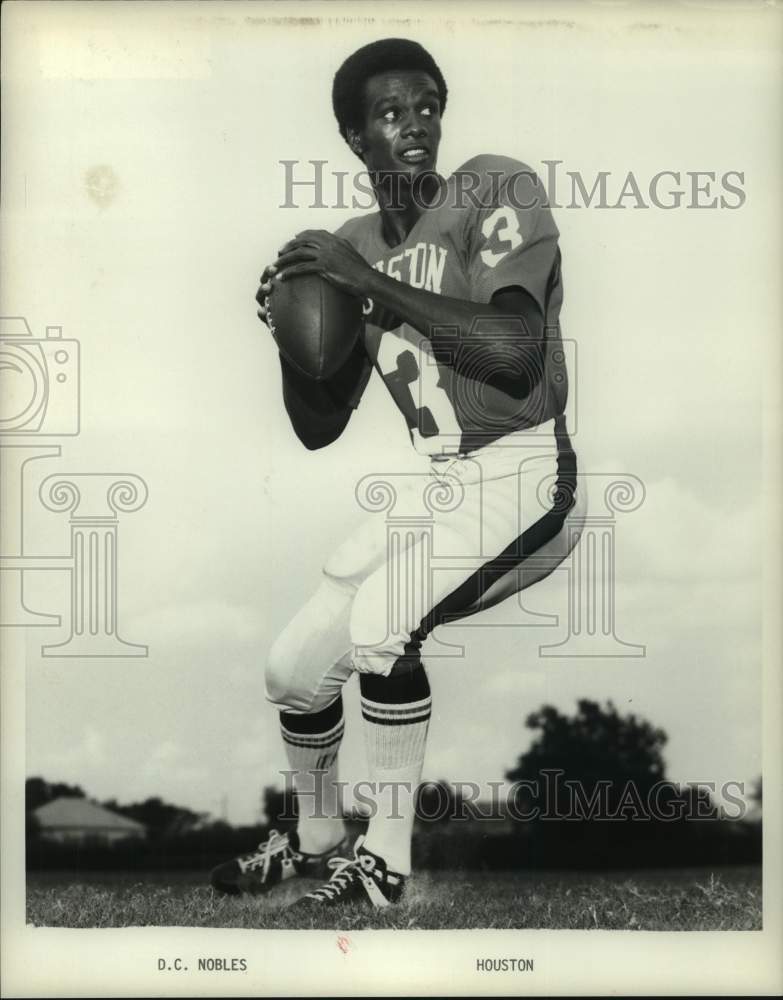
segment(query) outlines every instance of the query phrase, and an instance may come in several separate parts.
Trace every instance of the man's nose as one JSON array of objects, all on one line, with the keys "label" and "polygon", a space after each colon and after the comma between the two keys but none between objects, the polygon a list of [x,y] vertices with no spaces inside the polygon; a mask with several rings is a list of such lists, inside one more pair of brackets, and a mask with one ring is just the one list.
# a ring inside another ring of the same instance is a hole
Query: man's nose
[{"label": "man's nose", "polygon": [[427,135],[426,121],[413,110],[408,115],[403,125],[402,135],[406,137],[421,137]]}]

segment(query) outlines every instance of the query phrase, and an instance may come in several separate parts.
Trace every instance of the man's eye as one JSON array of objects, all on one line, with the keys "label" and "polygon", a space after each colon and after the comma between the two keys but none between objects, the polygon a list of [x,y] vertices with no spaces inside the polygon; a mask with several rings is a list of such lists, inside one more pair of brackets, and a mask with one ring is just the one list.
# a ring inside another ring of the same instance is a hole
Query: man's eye
[{"label": "man's eye", "polygon": [[397,116],[397,110],[391,109],[383,113],[383,116],[382,116],[385,121],[391,122],[395,120]]},{"label": "man's eye", "polygon": [[433,105],[428,105],[424,107],[423,106],[421,114],[431,117],[437,113],[437,106]]}]

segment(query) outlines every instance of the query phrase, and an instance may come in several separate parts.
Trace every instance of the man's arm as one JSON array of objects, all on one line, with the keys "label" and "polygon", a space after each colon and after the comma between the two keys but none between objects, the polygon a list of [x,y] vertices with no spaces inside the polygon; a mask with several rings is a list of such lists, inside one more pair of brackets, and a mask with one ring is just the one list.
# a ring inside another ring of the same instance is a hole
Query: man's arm
[{"label": "man's arm", "polygon": [[496,292],[488,304],[456,299],[413,287],[372,269],[373,273],[367,279],[367,294],[377,304],[390,310],[430,340],[436,359],[476,381],[488,383],[517,399],[524,399],[540,379],[543,371],[544,318],[536,301],[521,287],[503,288]]},{"label": "man's arm", "polygon": [[315,450],[329,445],[341,435],[360,399],[371,373],[371,366],[360,336],[352,353],[341,369],[331,378],[317,382],[301,374],[280,354],[284,404],[295,432],[304,445],[310,450]]}]

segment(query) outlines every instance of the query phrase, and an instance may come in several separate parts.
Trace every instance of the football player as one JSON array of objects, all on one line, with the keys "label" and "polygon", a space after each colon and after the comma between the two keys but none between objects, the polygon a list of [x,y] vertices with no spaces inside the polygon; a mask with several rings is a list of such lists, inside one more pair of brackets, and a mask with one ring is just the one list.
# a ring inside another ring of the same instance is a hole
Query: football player
[{"label": "football player", "polygon": [[[565,558],[577,539],[586,504],[565,419],[567,376],[558,318],[562,297],[558,232],[536,174],[519,161],[496,155],[476,155],[446,180],[435,171],[448,86],[432,56],[414,41],[387,38],[361,48],[346,60],[334,77],[333,106],[341,134],[370,176],[379,210],[351,220],[335,233],[308,229],[287,243],[261,276],[258,316],[267,321],[267,298],[276,283],[315,273],[364,302],[365,325],[351,356],[335,376],[319,383],[302,376],[281,356],[284,404],[296,434],[309,450],[325,447],[340,436],[375,369],[406,421],[413,446],[429,459],[430,476],[455,502],[434,504],[431,533],[412,527],[400,552],[389,553],[384,519],[372,516],[327,560],[319,587],[274,643],[266,666],[267,695],[280,711],[280,725],[298,799],[297,831],[283,835],[273,832],[257,851],[215,868],[211,883],[223,892],[263,892],[294,876],[324,877],[325,883],[294,904],[320,908],[348,901],[383,907],[398,901],[410,872],[415,793],[421,774],[431,708],[430,688],[421,656],[422,643],[437,625],[476,613],[546,576]],[[370,782],[376,799],[365,837],[348,849],[337,785],[339,747],[344,728],[341,689],[353,673],[358,671]],[[391,578],[407,581],[404,599],[394,596]]]}]

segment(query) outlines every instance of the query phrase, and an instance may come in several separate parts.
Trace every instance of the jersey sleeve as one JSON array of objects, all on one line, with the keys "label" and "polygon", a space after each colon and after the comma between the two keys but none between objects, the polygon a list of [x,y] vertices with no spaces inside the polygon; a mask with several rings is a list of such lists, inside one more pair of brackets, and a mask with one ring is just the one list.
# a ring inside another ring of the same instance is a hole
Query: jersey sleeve
[{"label": "jersey sleeve", "polygon": [[507,158],[484,156],[468,162],[462,169],[478,171],[481,178],[475,201],[467,210],[463,237],[467,255],[466,261],[472,296],[476,302],[489,302],[494,294],[502,288],[517,286],[528,292],[540,306],[542,314],[546,313],[547,289],[552,271],[556,264],[559,233],[547,202],[545,188],[535,172],[521,162]]}]

